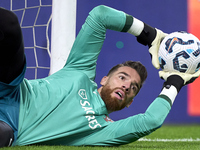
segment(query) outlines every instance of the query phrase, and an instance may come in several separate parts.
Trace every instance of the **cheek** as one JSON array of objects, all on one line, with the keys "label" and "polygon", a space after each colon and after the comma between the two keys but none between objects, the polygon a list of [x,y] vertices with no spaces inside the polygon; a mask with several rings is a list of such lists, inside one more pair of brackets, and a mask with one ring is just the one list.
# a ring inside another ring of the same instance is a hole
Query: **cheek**
[{"label": "cheek", "polygon": [[116,85],[114,86],[119,87],[123,84],[122,80],[117,77],[112,80],[112,85]]},{"label": "cheek", "polygon": [[119,80],[115,78],[110,78],[112,79],[109,79],[106,85],[109,85],[111,89],[119,86],[120,81]]},{"label": "cheek", "polygon": [[128,104],[133,100],[132,96],[131,98],[128,98],[126,103]]},{"label": "cheek", "polygon": [[132,102],[135,96],[128,96],[127,94],[127,99],[126,103],[128,104]]}]

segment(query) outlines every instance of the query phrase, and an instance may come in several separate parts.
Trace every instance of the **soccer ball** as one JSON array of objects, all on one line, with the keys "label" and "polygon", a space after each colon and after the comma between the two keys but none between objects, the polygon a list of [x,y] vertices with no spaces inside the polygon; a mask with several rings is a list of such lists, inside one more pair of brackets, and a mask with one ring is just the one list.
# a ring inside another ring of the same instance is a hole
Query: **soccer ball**
[{"label": "soccer ball", "polygon": [[200,69],[200,42],[198,38],[193,35],[189,33],[183,32],[173,32],[165,37],[161,43],[160,46],[158,54],[160,66],[161,67],[163,71],[177,72],[188,73],[192,74]]}]

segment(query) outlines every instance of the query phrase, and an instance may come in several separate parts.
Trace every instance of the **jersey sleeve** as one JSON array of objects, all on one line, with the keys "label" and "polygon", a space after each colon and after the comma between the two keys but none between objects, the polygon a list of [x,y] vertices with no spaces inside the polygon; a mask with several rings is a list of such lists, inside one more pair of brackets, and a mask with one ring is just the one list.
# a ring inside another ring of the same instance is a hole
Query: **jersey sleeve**
[{"label": "jersey sleeve", "polygon": [[100,131],[95,133],[94,133],[87,138],[85,142],[86,145],[98,145],[111,146],[115,146],[119,145],[126,144],[133,142],[144,136],[148,135],[160,127],[163,123],[165,119],[171,108],[171,106],[169,102],[165,99],[159,96],[160,97],[156,98],[148,108],[144,114],[140,114],[121,120],[111,123]]},{"label": "jersey sleeve", "polygon": [[97,59],[102,47],[103,43],[105,39],[106,30],[109,29],[117,31],[122,31],[126,23],[126,15],[125,13],[106,6],[101,5],[96,7],[90,12],[77,37],[74,43],[70,53],[67,61],[64,67],[69,69],[74,69],[82,71],[89,76],[90,79],[94,80],[95,76],[96,64]]}]

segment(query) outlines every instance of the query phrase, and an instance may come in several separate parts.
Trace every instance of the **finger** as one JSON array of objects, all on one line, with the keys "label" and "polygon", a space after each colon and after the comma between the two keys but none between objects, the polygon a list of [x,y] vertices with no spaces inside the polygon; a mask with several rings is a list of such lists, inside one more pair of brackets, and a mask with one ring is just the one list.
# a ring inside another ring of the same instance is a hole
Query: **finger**
[{"label": "finger", "polygon": [[167,72],[163,71],[159,71],[159,77],[162,79],[166,80],[168,76],[167,74],[169,74]]},{"label": "finger", "polygon": [[152,62],[153,66],[157,69],[160,69],[159,58],[158,60],[158,55],[156,56],[155,54],[152,58]]},{"label": "finger", "polygon": [[160,67],[158,56],[158,52],[157,49],[158,51],[158,46],[153,46],[149,49],[149,53],[150,53],[153,66],[157,69],[161,68]]},{"label": "finger", "polygon": [[162,77],[164,75],[164,71],[159,71],[159,77]]},{"label": "finger", "polygon": [[199,70],[192,75],[194,77],[199,77],[200,75],[200,70]]}]

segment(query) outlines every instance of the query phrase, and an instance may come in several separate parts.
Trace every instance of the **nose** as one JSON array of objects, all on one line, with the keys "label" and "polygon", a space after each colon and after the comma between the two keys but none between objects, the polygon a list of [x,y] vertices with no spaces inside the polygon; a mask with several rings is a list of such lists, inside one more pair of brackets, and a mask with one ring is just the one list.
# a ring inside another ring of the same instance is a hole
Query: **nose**
[{"label": "nose", "polygon": [[126,88],[126,86],[122,86],[122,87],[127,93],[129,90],[129,88]]},{"label": "nose", "polygon": [[127,83],[123,85],[122,88],[127,92],[129,92],[130,88],[130,83]]}]

